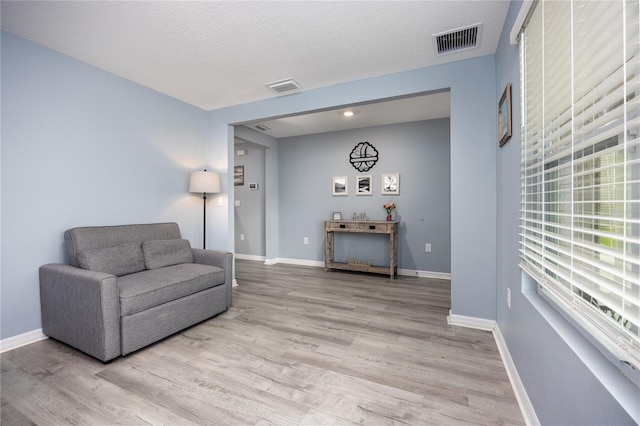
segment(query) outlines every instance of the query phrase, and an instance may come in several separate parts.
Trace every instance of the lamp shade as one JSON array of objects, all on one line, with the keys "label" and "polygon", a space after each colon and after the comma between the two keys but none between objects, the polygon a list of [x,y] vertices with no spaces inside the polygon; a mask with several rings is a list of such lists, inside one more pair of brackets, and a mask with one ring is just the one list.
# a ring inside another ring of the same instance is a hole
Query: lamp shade
[{"label": "lamp shade", "polygon": [[189,188],[189,192],[194,193],[220,193],[221,189],[220,180],[218,173],[214,172],[209,172],[205,171],[200,171],[192,172],[190,177]]}]

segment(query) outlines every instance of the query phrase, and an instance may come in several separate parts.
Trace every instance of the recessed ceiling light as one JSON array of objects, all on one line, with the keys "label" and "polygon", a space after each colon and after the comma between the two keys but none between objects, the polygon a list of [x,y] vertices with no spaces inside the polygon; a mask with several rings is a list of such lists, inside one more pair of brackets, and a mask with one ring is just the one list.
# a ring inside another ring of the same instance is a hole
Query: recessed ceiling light
[{"label": "recessed ceiling light", "polygon": [[350,110],[346,111],[344,111],[343,114],[344,117],[350,117],[354,116],[354,112]]}]

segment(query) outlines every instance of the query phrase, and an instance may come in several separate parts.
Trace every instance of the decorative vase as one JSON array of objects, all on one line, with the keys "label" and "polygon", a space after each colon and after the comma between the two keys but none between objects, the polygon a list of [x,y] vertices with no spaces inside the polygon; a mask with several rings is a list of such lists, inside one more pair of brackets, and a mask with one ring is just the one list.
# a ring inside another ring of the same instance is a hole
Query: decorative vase
[{"label": "decorative vase", "polygon": [[387,215],[386,220],[389,221],[393,221],[393,218],[391,213],[390,213],[388,214]]}]

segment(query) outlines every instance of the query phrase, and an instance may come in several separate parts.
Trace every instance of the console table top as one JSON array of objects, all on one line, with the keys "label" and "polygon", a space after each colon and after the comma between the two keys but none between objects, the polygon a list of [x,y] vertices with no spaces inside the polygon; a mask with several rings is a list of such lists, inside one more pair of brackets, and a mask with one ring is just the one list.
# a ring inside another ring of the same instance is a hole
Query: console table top
[{"label": "console table top", "polygon": [[340,223],[388,223],[392,224],[394,223],[398,223],[398,221],[377,220],[329,220],[325,220],[325,222]]}]

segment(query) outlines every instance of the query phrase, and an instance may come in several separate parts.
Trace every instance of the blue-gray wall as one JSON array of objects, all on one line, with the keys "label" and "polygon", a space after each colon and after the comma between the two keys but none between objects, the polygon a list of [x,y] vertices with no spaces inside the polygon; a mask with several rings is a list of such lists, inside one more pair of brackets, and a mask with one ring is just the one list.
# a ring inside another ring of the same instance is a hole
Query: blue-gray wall
[{"label": "blue-gray wall", "polygon": [[[521,117],[520,104],[520,75],[518,45],[509,45],[509,34],[520,7],[520,3],[512,1],[496,55],[496,74],[497,88],[494,102],[497,103],[506,84],[512,83],[513,136],[503,148],[496,149],[498,172],[497,189],[498,257],[497,321],[538,418],[543,425],[619,425],[635,423],[612,396],[610,390],[614,390],[631,406],[635,405],[636,415],[640,406],[640,397],[636,388],[607,360],[548,305],[529,289],[533,286],[530,279],[524,277],[519,268],[520,140]],[[506,305],[507,289],[511,289],[511,310]],[[607,382],[608,390],[600,380]],[[593,374],[597,369],[598,377]]]},{"label": "blue-gray wall", "polygon": [[[265,251],[264,255],[266,259],[274,259],[278,257],[278,243],[279,239],[278,230],[279,202],[278,179],[278,140],[275,138],[261,132],[256,131],[245,126],[235,126],[232,131],[234,135],[234,141],[242,141],[251,143],[265,149],[264,154],[264,237]],[[235,227],[235,214],[234,217],[234,222],[228,225]],[[233,251],[236,247],[229,247],[229,251]]]},{"label": "blue-gray wall", "polygon": [[[235,201],[234,205],[235,217],[235,254],[239,254],[262,257],[266,257],[265,224],[265,152],[266,148],[256,144],[237,139],[235,145],[235,151],[244,150],[246,154],[242,156],[235,156],[235,166],[244,166],[244,185],[234,186]],[[249,189],[249,183],[258,183],[257,191]]]},{"label": "blue-gray wall", "polygon": [[[206,167],[207,113],[196,108],[9,34],[1,33],[1,119],[1,339],[40,329],[38,266],[52,262],[64,262],[63,230],[77,226],[167,221],[178,221],[184,235],[195,246],[201,247],[202,221],[202,199],[187,192],[190,171]],[[217,206],[213,197],[210,201],[212,210]]]},{"label": "blue-gray wall", "polygon": [[[381,204],[393,201],[398,207],[394,215],[400,223],[399,234],[399,268],[403,269],[445,273],[450,273],[450,202],[449,119],[441,119],[287,138],[279,139],[280,245],[280,257],[320,261],[324,259],[322,222],[331,218],[334,211],[341,211],[344,219],[350,219],[354,213],[366,212],[371,220],[385,220],[386,214]],[[336,257],[345,262],[351,256],[380,265],[387,265],[389,261],[388,239],[381,236],[359,236],[350,238],[346,235],[338,235],[336,239]],[[377,149],[379,160],[368,172],[359,172],[350,164],[349,155],[354,147],[362,141],[367,141]],[[400,190],[398,195],[380,195],[382,173],[400,173]],[[355,195],[356,179],[357,175],[372,175],[373,191],[371,196]],[[332,176],[348,176],[348,196],[332,196]],[[425,243],[432,243],[432,253],[425,253]],[[309,245],[303,245],[304,236],[309,238]]]}]

